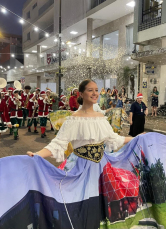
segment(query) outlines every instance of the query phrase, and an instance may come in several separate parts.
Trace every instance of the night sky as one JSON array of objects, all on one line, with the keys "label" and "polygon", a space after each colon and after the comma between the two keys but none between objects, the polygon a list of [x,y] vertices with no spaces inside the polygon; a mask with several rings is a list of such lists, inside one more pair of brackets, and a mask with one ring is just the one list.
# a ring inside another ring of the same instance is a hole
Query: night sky
[{"label": "night sky", "polygon": [[[0,31],[5,32],[3,33],[8,33],[21,35],[22,33],[22,25],[17,21],[19,21],[18,17],[14,16],[9,12],[6,13],[8,14],[4,14],[0,12]],[[26,1],[27,0],[0,0],[0,4],[9,9],[20,16],[22,16],[22,10],[23,6]]]}]

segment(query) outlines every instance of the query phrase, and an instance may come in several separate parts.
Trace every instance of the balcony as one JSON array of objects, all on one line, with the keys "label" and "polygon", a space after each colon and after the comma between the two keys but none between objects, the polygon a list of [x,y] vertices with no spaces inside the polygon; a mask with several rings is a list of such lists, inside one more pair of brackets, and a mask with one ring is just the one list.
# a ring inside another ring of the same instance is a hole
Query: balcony
[{"label": "balcony", "polygon": [[54,4],[54,0],[50,0],[44,4],[39,10],[38,14],[39,16],[45,12],[50,6]]},{"label": "balcony", "polygon": [[106,1],[107,0],[91,0],[91,9],[92,9],[96,7]]},{"label": "balcony", "polygon": [[142,22],[139,26],[139,31],[142,31],[150,28],[153,27],[157,26],[161,24],[162,8],[162,4],[158,4],[154,5],[155,6],[148,8],[150,9],[144,10],[142,12]]},{"label": "balcony", "polygon": [[45,33],[46,31],[49,35],[50,34],[54,31],[54,24],[51,25],[45,29],[45,31],[44,33],[43,31],[39,33],[39,40],[43,39],[45,37]]}]

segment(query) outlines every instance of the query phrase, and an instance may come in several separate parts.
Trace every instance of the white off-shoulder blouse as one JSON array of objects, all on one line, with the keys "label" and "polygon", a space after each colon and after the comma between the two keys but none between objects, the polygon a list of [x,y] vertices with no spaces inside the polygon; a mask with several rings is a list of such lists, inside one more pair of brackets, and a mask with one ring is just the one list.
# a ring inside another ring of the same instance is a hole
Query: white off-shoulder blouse
[{"label": "white off-shoulder blouse", "polygon": [[74,149],[75,149],[81,146],[89,144],[95,144],[103,142],[106,145],[105,150],[106,152],[110,152],[117,149],[124,144],[125,137],[121,136],[117,135],[119,134],[114,133],[112,128],[107,120],[107,117],[83,117],[69,116],[63,124],[59,131],[57,135],[45,148],[49,150],[52,154],[52,156],[57,160],[55,161],[60,162],[64,160],[64,151],[66,151],[68,146],[68,143],[71,142]]}]

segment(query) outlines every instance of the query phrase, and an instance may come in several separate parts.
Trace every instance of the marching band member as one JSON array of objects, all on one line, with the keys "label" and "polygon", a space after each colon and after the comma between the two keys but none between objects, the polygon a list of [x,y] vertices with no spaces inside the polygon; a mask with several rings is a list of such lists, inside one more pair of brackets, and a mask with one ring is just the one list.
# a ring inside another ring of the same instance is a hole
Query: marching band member
[{"label": "marching band member", "polygon": [[65,95],[61,95],[60,99],[62,100],[59,102],[59,109],[62,110],[67,110],[69,105],[69,104],[66,100],[66,96]]},{"label": "marching band member", "polygon": [[[52,93],[51,89],[47,88],[46,89],[46,93],[49,103],[49,108],[48,109],[49,113],[52,112],[53,112],[53,104],[56,103],[56,99],[52,97]],[[54,131],[53,127],[50,121],[51,129],[51,131]],[[57,98],[57,96],[54,92],[54,96],[56,96]]]},{"label": "marching band member", "polygon": [[78,110],[79,106],[78,102],[77,101],[78,96],[79,98],[78,92],[78,88],[74,88],[72,91],[71,96],[69,100],[69,103],[71,111],[75,111]]},{"label": "marching band member", "polygon": [[47,135],[45,133],[47,121],[47,117],[49,113],[48,110],[50,102],[46,96],[46,92],[44,91],[43,90],[40,94],[40,96],[38,100],[39,109],[38,113],[38,117],[40,118],[41,136],[41,138],[43,138]]},{"label": "marching band member", "polygon": [[35,96],[37,101],[39,99],[40,95],[40,90],[41,92],[40,88],[36,88],[34,93],[33,93]]},{"label": "marching band member", "polygon": [[[23,104],[21,96],[19,96],[19,90],[17,89],[16,88],[13,92],[13,98],[10,98],[9,100],[9,104],[10,118],[12,125],[19,124],[19,127],[21,127],[22,119],[23,119],[22,104]],[[13,128],[12,126],[11,133],[13,132],[14,134],[14,140],[17,140],[18,136],[18,128],[14,126]]]},{"label": "marching band member", "polygon": [[6,80],[1,78],[0,81],[1,81],[0,84],[0,136],[1,134],[1,133],[6,132],[9,126],[11,129],[11,125],[10,118],[8,112],[8,111],[5,99],[2,99],[2,89],[7,83],[4,81]]},{"label": "marching band member", "polygon": [[34,133],[38,133],[37,129],[37,125],[38,111],[38,100],[37,102],[36,96],[35,94],[31,94],[29,98],[29,101],[27,106],[28,112],[28,122],[27,126],[28,128],[28,132],[31,132],[31,127],[34,122]]},{"label": "marching band member", "polygon": [[29,99],[31,92],[30,94],[31,87],[29,86],[25,86],[24,91],[21,95],[23,104],[22,106],[23,114],[23,121],[22,126],[26,125],[25,124],[25,121],[28,115],[27,104],[28,106]]}]

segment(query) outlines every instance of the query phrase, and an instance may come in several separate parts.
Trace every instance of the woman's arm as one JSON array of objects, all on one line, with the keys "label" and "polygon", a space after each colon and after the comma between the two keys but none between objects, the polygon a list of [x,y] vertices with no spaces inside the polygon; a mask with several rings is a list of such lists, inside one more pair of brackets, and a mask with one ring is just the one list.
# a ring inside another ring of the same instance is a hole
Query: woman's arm
[{"label": "woman's arm", "polygon": [[38,155],[44,158],[52,156],[52,154],[48,149],[44,148],[43,149],[35,153],[33,153],[29,151],[27,152],[28,156],[33,157],[34,155]]},{"label": "woman's arm", "polygon": [[135,138],[131,137],[125,137],[124,145],[125,144],[126,144],[132,140],[133,139]]},{"label": "woman's arm", "polygon": [[133,114],[134,113],[130,112],[129,118],[129,122],[131,126],[133,124],[132,120],[133,116]]}]

